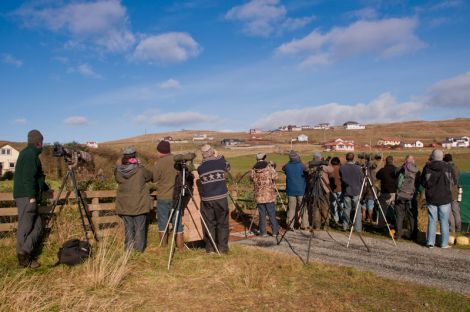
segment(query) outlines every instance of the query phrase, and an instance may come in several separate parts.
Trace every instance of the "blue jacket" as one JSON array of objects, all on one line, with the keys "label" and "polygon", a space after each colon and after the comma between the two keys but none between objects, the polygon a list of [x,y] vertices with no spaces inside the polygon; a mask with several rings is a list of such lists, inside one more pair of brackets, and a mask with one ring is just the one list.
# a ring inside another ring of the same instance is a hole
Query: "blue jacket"
[{"label": "blue jacket", "polygon": [[284,164],[283,170],[286,175],[286,196],[302,196],[305,194],[306,186],[306,178],[304,172],[306,167],[299,161],[289,161],[285,166]]}]

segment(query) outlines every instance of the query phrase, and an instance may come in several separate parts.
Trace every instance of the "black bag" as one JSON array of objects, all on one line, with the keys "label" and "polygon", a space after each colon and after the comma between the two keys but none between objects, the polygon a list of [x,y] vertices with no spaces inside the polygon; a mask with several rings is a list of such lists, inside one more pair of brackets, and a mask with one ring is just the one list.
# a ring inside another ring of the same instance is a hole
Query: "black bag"
[{"label": "black bag", "polygon": [[91,253],[91,246],[88,242],[84,241],[80,241],[79,239],[73,239],[65,242],[59,250],[58,253],[58,261],[55,265],[61,264],[65,264],[69,266],[73,266],[83,262],[90,257]]}]

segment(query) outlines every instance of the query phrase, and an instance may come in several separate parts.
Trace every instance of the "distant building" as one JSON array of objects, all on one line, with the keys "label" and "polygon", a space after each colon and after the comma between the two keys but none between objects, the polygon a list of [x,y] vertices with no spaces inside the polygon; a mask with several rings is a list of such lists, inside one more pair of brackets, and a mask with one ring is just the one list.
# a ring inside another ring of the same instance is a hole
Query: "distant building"
[{"label": "distant building", "polygon": [[331,127],[329,123],[321,123],[316,125],[312,128],[315,130],[327,130],[331,129]]},{"label": "distant building", "polygon": [[253,134],[260,134],[264,132],[260,129],[250,129],[249,132],[249,134],[255,135]]},{"label": "distant building", "polygon": [[290,125],[286,126],[282,126],[278,128],[279,131],[286,132],[291,132],[302,131],[302,127],[301,127],[294,125]]},{"label": "distant building", "polygon": [[221,141],[221,145],[226,146],[234,146],[239,145],[243,142],[242,141],[238,139],[228,138],[229,139],[224,139]]},{"label": "distant building", "polygon": [[164,141],[173,142],[174,140],[175,139],[171,136],[166,136],[162,138],[159,140]]},{"label": "distant building", "polygon": [[365,129],[365,126],[358,123],[359,122],[351,121],[347,121],[349,122],[345,122],[343,125],[346,130],[361,130]]},{"label": "distant building", "polygon": [[303,125],[300,127],[303,131],[307,130],[311,130],[313,128],[309,125]]},{"label": "distant building", "polygon": [[94,141],[89,141],[91,142],[86,142],[86,146],[89,148],[92,148],[97,149],[99,147],[98,143]]},{"label": "distant building", "polygon": [[378,140],[377,145],[380,146],[387,147],[391,147],[400,146],[401,144],[401,139],[397,138],[388,137]]},{"label": "distant building", "polygon": [[302,134],[297,137],[297,142],[308,142],[308,136],[304,134]]},{"label": "distant building", "polygon": [[339,138],[334,141],[325,143],[324,142],[323,148],[324,146],[325,151],[354,151],[354,141],[352,140],[344,140],[340,138]]},{"label": "distant building", "polygon": [[424,143],[421,141],[417,140],[413,142],[406,142],[402,141],[401,144],[402,147],[405,148],[422,148],[424,147]]},{"label": "distant building", "polygon": [[19,155],[19,151],[14,148],[10,145],[6,144],[0,147],[0,173],[2,176],[5,172],[10,171],[14,172],[15,170],[16,163]]},{"label": "distant building", "polygon": [[466,148],[470,146],[470,141],[469,137],[465,136],[458,138],[456,138],[452,137],[448,138],[442,143],[442,147],[445,148],[449,149],[452,148]]},{"label": "distant building", "polygon": [[197,134],[199,135],[194,135],[192,139],[194,141],[201,141],[208,140],[208,138],[206,134]]}]

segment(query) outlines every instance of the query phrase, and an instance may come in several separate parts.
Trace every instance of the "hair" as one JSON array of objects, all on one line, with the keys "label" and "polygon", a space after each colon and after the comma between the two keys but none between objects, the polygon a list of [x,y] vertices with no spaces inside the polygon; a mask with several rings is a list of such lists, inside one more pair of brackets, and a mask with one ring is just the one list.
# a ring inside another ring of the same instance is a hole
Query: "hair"
[{"label": "hair", "polygon": [[340,159],[337,157],[333,157],[331,160],[331,165],[340,165],[341,163]]},{"label": "hair", "polygon": [[453,158],[451,154],[445,154],[443,160],[446,162],[452,162],[453,160]]},{"label": "hair", "polygon": [[389,165],[393,164],[393,156],[389,155],[391,156],[387,156],[386,159],[386,164]]},{"label": "hair", "polygon": [[346,155],[346,160],[349,161],[353,161],[355,156],[354,157],[354,153],[350,152],[349,151]]}]

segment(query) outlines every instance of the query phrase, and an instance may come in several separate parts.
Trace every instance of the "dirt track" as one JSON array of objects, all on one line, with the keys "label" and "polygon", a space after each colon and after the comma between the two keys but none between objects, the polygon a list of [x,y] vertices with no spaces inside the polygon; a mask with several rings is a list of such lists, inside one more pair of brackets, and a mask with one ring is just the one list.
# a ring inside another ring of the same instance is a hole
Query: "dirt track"
[{"label": "dirt track", "polygon": [[[350,246],[346,248],[348,238],[347,233],[330,231],[329,235],[326,231],[318,231],[312,241],[310,256],[311,260],[354,267],[360,270],[373,272],[379,275],[396,280],[408,281],[438,287],[465,294],[470,296],[470,250],[460,250],[455,248],[447,249],[436,248],[430,249],[411,242],[397,242],[397,247],[394,246],[392,240],[372,237],[363,237],[370,249],[369,253],[357,234],[353,234]],[[242,244],[261,247],[275,251],[295,255],[305,261],[307,256],[309,232],[288,232],[285,240],[278,246],[273,237],[257,237],[236,242]]]}]

